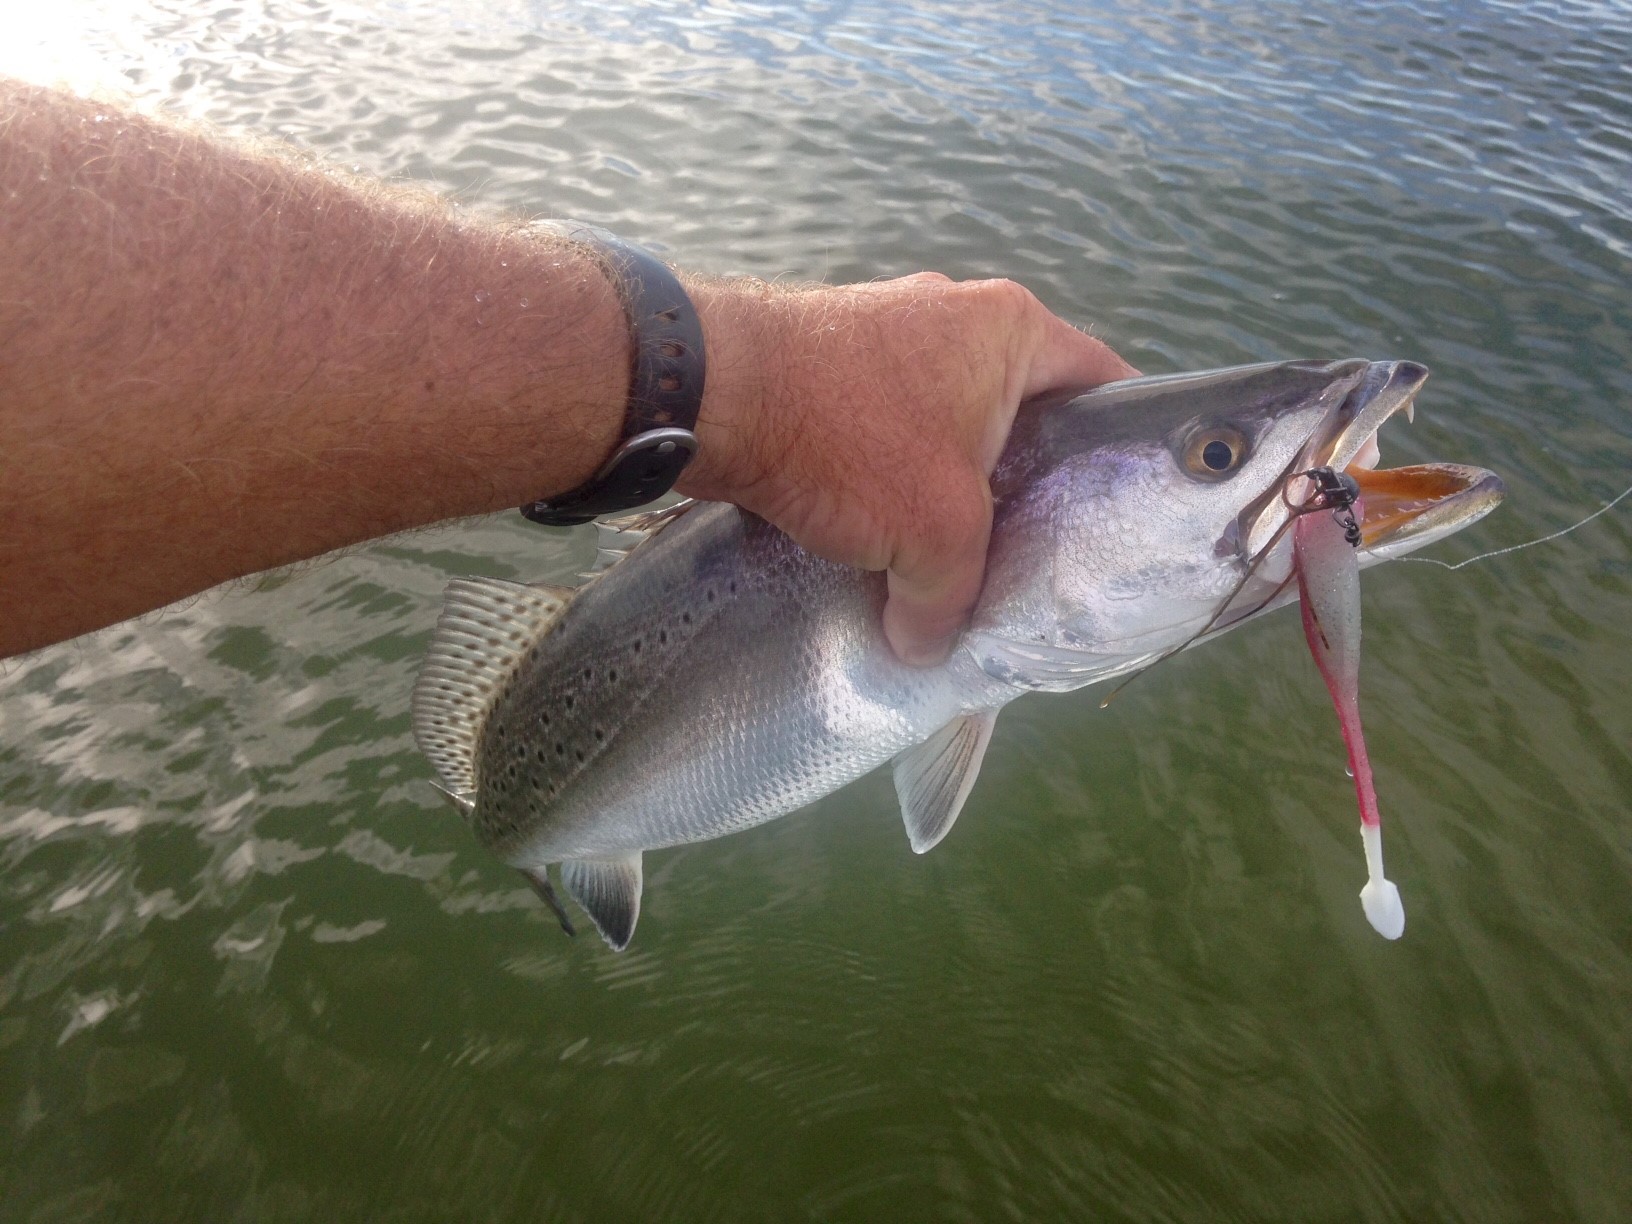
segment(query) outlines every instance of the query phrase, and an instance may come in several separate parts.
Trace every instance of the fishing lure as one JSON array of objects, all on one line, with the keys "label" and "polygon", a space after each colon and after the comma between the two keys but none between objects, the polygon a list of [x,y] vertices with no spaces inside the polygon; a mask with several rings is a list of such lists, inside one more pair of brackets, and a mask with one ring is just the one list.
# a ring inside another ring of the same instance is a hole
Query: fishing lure
[{"label": "fishing lure", "polygon": [[1340,722],[1361,815],[1361,832],[1369,879],[1359,895],[1368,921],[1384,938],[1397,939],[1403,933],[1405,917],[1397,887],[1384,876],[1379,808],[1358,709],[1358,681],[1361,633],[1358,549],[1361,540],[1357,517],[1364,518],[1357,484],[1351,477],[1326,467],[1300,473],[1315,486],[1293,521],[1293,545],[1303,627],[1312,654],[1331,695]]}]

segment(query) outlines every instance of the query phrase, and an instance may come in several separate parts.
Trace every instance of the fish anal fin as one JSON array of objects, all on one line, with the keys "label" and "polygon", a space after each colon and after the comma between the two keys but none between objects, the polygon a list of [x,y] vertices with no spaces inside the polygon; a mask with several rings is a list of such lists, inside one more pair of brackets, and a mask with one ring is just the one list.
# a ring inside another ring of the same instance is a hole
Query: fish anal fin
[{"label": "fish anal fin", "polygon": [[927,741],[896,756],[893,769],[894,781],[911,847],[915,853],[924,854],[946,836],[956,819],[976,779],[995,724],[996,712],[979,712],[957,716],[930,737]]},{"label": "fish anal fin", "polygon": [[642,854],[638,852],[616,859],[582,859],[565,861],[561,866],[562,883],[567,892],[585,911],[613,951],[624,951],[632,937],[638,918],[642,886]]},{"label": "fish anal fin", "polygon": [[552,628],[574,594],[568,589],[532,586],[490,578],[463,578],[448,584],[443,608],[411,696],[412,724],[416,742],[436,770],[444,789],[456,796],[474,794],[476,787],[474,764],[478,735],[496,695],[529,648]]},{"label": "fish anal fin", "polygon": [[545,867],[538,868],[519,868],[520,872],[535,892],[552,910],[562,929],[569,936],[576,936],[576,930],[564,906],[552,885]]}]

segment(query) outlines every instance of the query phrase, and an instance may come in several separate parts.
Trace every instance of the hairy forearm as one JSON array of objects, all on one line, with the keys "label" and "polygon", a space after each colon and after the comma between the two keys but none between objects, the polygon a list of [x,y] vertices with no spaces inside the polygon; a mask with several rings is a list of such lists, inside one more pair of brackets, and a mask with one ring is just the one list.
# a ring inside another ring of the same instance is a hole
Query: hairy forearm
[{"label": "hairy forearm", "polygon": [[617,297],[593,260],[573,246],[515,224],[465,219],[430,194],[365,183],[277,149],[228,144],[187,128],[0,80],[0,656],[100,626],[228,579],[418,524],[510,506],[576,485],[606,456],[620,426],[628,372],[628,335]]},{"label": "hairy forearm", "polygon": [[[242,575],[395,531],[558,494],[583,482],[610,453],[624,420],[631,350],[624,311],[593,255],[515,222],[463,218],[430,194],[363,182],[292,155],[0,80],[0,657],[99,627]],[[863,285],[802,287],[686,278],[707,346],[707,386],[696,428],[700,451],[676,487],[688,495],[737,501],[829,560],[890,572],[883,628],[904,659],[932,663],[952,641],[979,592],[992,511],[988,479],[1020,400],[1052,388],[1089,386],[1132,372],[1111,350],[1051,315],[1018,284],[917,275]]]}]

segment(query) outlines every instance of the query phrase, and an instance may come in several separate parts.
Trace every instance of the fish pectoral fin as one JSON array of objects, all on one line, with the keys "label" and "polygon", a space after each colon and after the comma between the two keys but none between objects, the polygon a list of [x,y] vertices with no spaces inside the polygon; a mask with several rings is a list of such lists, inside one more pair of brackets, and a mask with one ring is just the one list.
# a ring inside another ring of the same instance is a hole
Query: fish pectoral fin
[{"label": "fish pectoral fin", "polygon": [[564,906],[552,885],[547,873],[547,868],[521,868],[518,869],[536,893],[551,908],[563,931],[569,936],[576,936],[576,931]]},{"label": "fish pectoral fin", "polygon": [[976,779],[995,724],[996,712],[964,714],[950,721],[925,742],[896,756],[893,768],[894,781],[911,847],[915,853],[924,854],[948,834]]},{"label": "fish pectoral fin", "polygon": [[638,851],[624,858],[568,860],[561,865],[562,883],[568,893],[588,914],[597,929],[613,950],[622,951],[627,947],[637,923],[642,887],[642,855]]}]

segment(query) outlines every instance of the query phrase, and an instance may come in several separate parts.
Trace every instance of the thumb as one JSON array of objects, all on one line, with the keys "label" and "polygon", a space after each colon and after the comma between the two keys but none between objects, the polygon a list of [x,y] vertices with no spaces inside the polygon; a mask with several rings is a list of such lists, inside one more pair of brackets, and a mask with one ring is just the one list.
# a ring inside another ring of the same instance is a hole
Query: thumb
[{"label": "thumb", "polygon": [[902,661],[915,666],[932,666],[945,660],[956,637],[964,627],[980,593],[992,523],[992,497],[985,476],[970,468],[962,485],[954,490],[942,489],[939,500],[913,519],[919,525],[915,537],[896,549],[887,576],[888,594],[883,616],[884,631],[891,648]]}]

